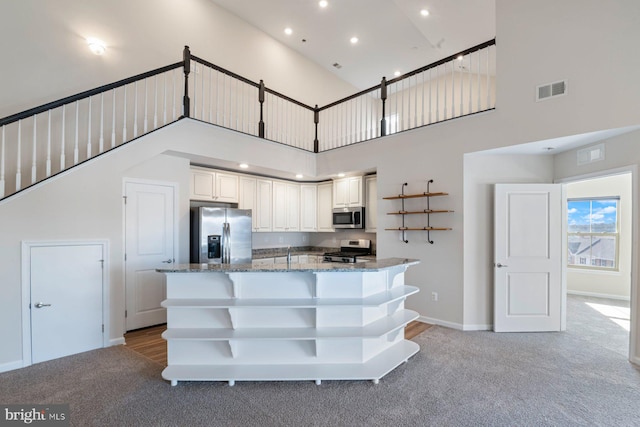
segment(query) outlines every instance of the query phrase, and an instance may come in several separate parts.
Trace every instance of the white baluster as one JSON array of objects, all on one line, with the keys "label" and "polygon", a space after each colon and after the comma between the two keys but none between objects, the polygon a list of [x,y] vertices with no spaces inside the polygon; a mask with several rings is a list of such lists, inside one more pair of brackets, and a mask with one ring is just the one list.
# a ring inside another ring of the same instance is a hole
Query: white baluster
[{"label": "white baluster", "polygon": [[21,188],[21,120],[19,120],[18,123],[18,133],[17,156],[17,162],[16,183],[16,191],[19,191]]},{"label": "white baluster", "polygon": [[167,125],[166,124],[167,122],[167,89],[166,76],[167,72],[163,73],[163,124]]},{"label": "white baluster", "polygon": [[464,102],[463,98],[464,88],[463,69],[464,59],[463,59],[460,66],[459,70],[460,92],[460,116],[464,115]]},{"label": "white baluster", "polygon": [[0,150],[0,198],[3,198],[5,195],[5,127],[3,124],[2,129],[2,138]]},{"label": "white baluster", "polygon": [[[432,116],[432,83],[433,79],[432,76],[432,72],[433,68],[429,68],[429,94],[428,113],[429,113],[428,120],[428,124],[431,124]],[[437,103],[436,106],[437,108]]]},{"label": "white baluster", "polygon": [[424,100],[425,96],[425,77],[424,70],[421,74],[421,87],[422,91],[421,100],[421,125],[422,127],[425,123],[425,104]]},{"label": "white baluster", "polygon": [[158,125],[158,108],[157,103],[158,99],[158,75],[155,75],[154,78],[154,129],[157,129]]},{"label": "white baluster", "polygon": [[[136,81],[134,85],[134,115],[133,134],[133,138],[136,138],[138,134],[138,82]],[[146,94],[145,96],[145,108],[146,106]],[[145,80],[145,91],[146,89],[146,78]]]},{"label": "white baluster", "polygon": [[176,100],[176,80],[175,76],[176,72],[175,68],[173,71],[172,69],[172,80],[173,80],[172,84],[172,88],[173,96],[172,94],[173,114],[173,120],[177,120]]},{"label": "white baluster", "polygon": [[[201,120],[204,120],[205,108],[205,90],[204,77],[204,73],[205,72],[201,71],[200,75],[201,81]],[[203,69],[204,65],[201,65],[201,70]]]},{"label": "white baluster", "polygon": [[452,80],[451,84],[452,88],[451,93],[452,91],[452,95],[451,104],[452,111],[451,118],[455,117],[455,61],[457,60],[453,60],[452,62],[451,60],[451,67],[452,75],[451,73]]},{"label": "white baluster", "polygon": [[125,143],[127,139],[127,87],[125,84],[124,89],[123,110],[123,127],[122,142]]},{"label": "white baluster", "polygon": [[212,123],[212,111],[213,91],[212,75],[213,69],[209,68],[209,123]]},{"label": "white baluster", "polygon": [[222,93],[222,125],[223,127],[227,127],[226,118],[226,114],[227,110],[226,105],[226,74],[223,73],[222,80],[222,86],[223,84]]},{"label": "white baluster", "polygon": [[65,130],[66,118],[65,120],[66,112],[66,105],[67,104],[63,105],[62,114],[61,138],[61,148],[60,153],[61,151],[60,160],[60,171],[66,170],[65,169]]},{"label": "white baluster", "polygon": [[113,89],[112,94],[112,123],[111,144],[111,148],[114,148],[116,144],[116,89]]},{"label": "white baluster", "polygon": [[79,103],[77,100],[75,103],[75,131],[74,154],[74,165],[78,164],[79,152]]},{"label": "white baluster", "polygon": [[219,89],[219,76],[220,72],[216,71],[216,93],[215,98],[216,112],[216,122],[214,123],[218,124],[220,119],[219,114],[220,110],[218,101]]},{"label": "white baluster", "polygon": [[142,123],[142,127],[143,133],[147,133],[147,129],[149,129],[149,95],[148,97],[149,92],[147,86],[147,81],[150,79],[144,79],[144,122]]},{"label": "white baluster", "polygon": [[91,97],[89,97],[88,121],[88,125],[87,146],[87,159],[91,158],[92,153],[91,134],[91,126],[92,112],[92,108]]},{"label": "white baluster", "polygon": [[472,112],[472,59],[473,55],[471,52],[469,55],[469,67],[468,71],[469,81],[469,95],[468,93],[469,99],[468,111],[470,115]]},{"label": "white baluster", "polygon": [[486,71],[487,77],[486,87],[487,91],[487,109],[491,108],[491,104],[490,100],[491,94],[490,88],[491,84],[490,83],[490,50],[491,46],[489,46],[485,49],[487,49],[487,67]]},{"label": "white baluster", "polygon": [[443,76],[444,89],[443,100],[443,109],[444,111],[443,116],[443,120],[447,120],[448,113],[447,108],[447,71],[446,67],[447,63],[443,64],[444,69]]},{"label": "white baluster", "polygon": [[197,63],[193,62],[192,61],[193,79],[192,77],[193,85],[193,114],[192,116],[194,119],[197,118],[197,109],[198,105],[197,100],[197,67],[198,67]]},{"label": "white baluster", "polygon": [[33,120],[33,126],[32,157],[31,180],[31,184],[34,184],[36,181],[36,169],[37,155],[37,117],[34,113]]},{"label": "white baluster", "polygon": [[48,110],[48,115],[47,138],[47,148],[46,169],[46,177],[49,177],[51,174],[51,110]]},{"label": "white baluster", "polygon": [[99,153],[102,153],[104,150],[104,91],[101,95],[100,116],[100,125],[99,146]]},{"label": "white baluster", "polygon": [[481,81],[480,74],[481,60],[480,51],[478,51],[478,57],[477,78],[477,90],[478,94],[477,99],[477,111],[481,111]]}]

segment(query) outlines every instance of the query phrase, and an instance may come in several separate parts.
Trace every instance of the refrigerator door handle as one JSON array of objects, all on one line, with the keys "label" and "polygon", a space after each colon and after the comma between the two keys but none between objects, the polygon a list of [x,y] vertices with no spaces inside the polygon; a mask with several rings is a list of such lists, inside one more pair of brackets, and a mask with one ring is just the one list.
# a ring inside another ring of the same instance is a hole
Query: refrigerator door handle
[{"label": "refrigerator door handle", "polygon": [[226,222],[223,225],[223,238],[222,259],[222,263],[226,264],[230,263],[230,224]]}]

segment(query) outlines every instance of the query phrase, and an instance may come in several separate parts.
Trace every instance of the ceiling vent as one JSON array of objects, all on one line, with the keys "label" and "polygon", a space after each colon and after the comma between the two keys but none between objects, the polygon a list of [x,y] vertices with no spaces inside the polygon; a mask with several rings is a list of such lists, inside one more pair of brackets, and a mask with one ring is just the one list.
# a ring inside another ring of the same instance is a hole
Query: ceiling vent
[{"label": "ceiling vent", "polygon": [[605,156],[605,148],[604,143],[600,143],[577,151],[577,162],[578,166],[579,166],[599,161],[604,160]]},{"label": "ceiling vent", "polygon": [[559,96],[566,95],[567,89],[567,80],[563,80],[556,82],[540,85],[536,87],[536,101],[540,101],[549,99],[555,97]]}]

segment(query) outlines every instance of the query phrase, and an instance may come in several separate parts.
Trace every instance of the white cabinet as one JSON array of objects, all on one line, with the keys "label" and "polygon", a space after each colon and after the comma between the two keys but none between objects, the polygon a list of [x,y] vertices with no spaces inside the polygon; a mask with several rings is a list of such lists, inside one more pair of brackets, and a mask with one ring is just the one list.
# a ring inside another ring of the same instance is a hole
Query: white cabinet
[{"label": "white cabinet", "polygon": [[323,184],[317,184],[317,231],[322,232],[334,232],[332,217],[333,201],[332,202],[333,186],[331,182]]},{"label": "white cabinet", "polygon": [[365,232],[376,232],[377,228],[377,176],[367,176],[365,179],[365,194],[366,198],[365,213]]},{"label": "white cabinet", "polygon": [[272,201],[272,181],[244,176],[240,176],[239,181],[240,185],[239,204],[240,209],[252,209],[252,229],[256,232],[266,232],[271,231]]},{"label": "white cabinet", "polygon": [[364,184],[363,177],[358,176],[356,177],[350,177],[339,179],[333,181],[333,206],[337,208],[344,207],[363,206],[363,200]]},{"label": "white cabinet", "polygon": [[210,169],[193,167],[192,166],[190,174],[190,199],[195,200],[224,202],[231,203],[239,203],[239,180],[237,175],[228,173],[215,171]]},{"label": "white cabinet", "polygon": [[324,380],[371,380],[376,383],[389,372],[406,361],[419,350],[418,344],[404,339],[404,327],[418,317],[418,313],[404,308],[406,298],[418,292],[418,288],[404,285],[405,265],[380,270],[344,272],[306,270],[285,272],[254,267],[243,272],[167,272],[167,298],[162,305],[167,308],[168,316],[167,330],[161,335],[167,340],[168,364],[161,376],[175,386],[180,381],[226,381],[232,386],[236,381],[295,380],[311,380],[319,384]]},{"label": "white cabinet", "polygon": [[299,223],[300,209],[300,186],[297,184],[277,181],[273,181],[273,204],[272,231],[276,232],[285,231],[299,231],[300,227]]},{"label": "white cabinet", "polygon": [[317,184],[302,184],[300,187],[300,231],[313,232],[317,231]]}]

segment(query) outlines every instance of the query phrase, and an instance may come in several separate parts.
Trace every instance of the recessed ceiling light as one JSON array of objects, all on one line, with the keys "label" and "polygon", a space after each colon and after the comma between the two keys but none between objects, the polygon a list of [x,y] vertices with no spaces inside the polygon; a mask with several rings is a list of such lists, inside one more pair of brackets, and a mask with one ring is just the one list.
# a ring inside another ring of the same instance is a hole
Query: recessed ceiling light
[{"label": "recessed ceiling light", "polygon": [[422,9],[421,11],[420,9],[420,14],[425,17],[429,15],[429,11],[426,9]]},{"label": "recessed ceiling light", "polygon": [[463,55],[459,55],[457,58],[458,61],[462,61],[463,59]]},{"label": "recessed ceiling light", "polygon": [[328,6],[328,1],[324,0],[320,0],[322,1],[318,1],[320,2],[318,3],[321,8],[324,8]]},{"label": "recessed ceiling light", "polygon": [[395,76],[397,77],[401,75],[401,72],[399,71],[395,71],[394,73],[394,77]]},{"label": "recessed ceiling light", "polygon": [[106,50],[106,46],[104,42],[98,39],[94,38],[88,38],[87,41],[90,51],[96,55],[103,55]]},{"label": "recessed ceiling light", "polygon": [[338,177],[344,177],[345,175],[345,173],[338,173]]},{"label": "recessed ceiling light", "polygon": [[284,34],[290,35],[294,32],[293,31],[291,28],[287,27],[288,28],[285,28],[284,32],[286,33]]},{"label": "recessed ceiling light", "polygon": [[356,36],[353,37],[352,36],[350,40],[351,44],[355,44],[358,43],[359,40],[358,37],[354,37]]},{"label": "recessed ceiling light", "polygon": [[303,177],[303,175],[301,174],[297,174],[294,176],[298,179],[304,178]]},{"label": "recessed ceiling light", "polygon": [[248,164],[244,163],[240,163],[242,164],[239,164],[239,167],[243,169],[247,169],[249,167]]}]

